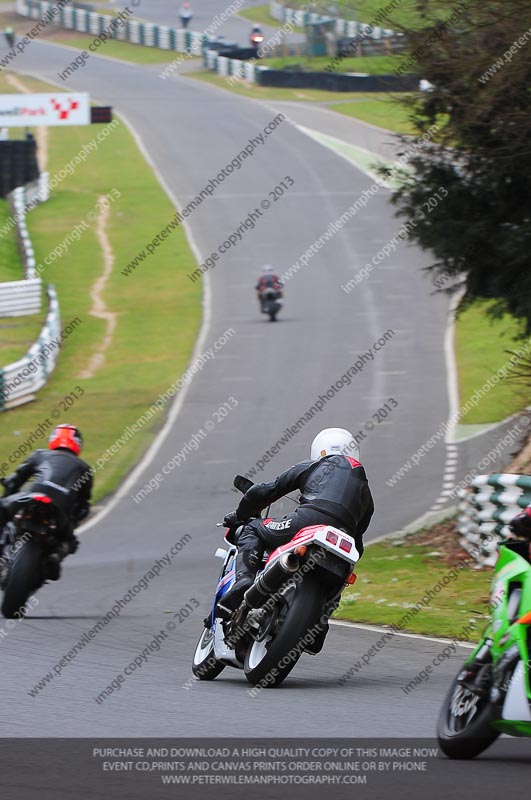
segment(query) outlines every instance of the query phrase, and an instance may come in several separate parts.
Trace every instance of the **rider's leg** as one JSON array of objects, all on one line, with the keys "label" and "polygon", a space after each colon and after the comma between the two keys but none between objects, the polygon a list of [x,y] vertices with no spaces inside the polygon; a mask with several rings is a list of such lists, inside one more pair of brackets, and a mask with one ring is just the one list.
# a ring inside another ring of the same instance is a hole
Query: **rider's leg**
[{"label": "rider's leg", "polygon": [[223,606],[232,610],[239,605],[245,592],[252,584],[258,568],[262,560],[265,548],[265,544],[261,540],[256,529],[256,521],[244,526],[237,540],[238,550],[235,565],[235,582],[221,600]]},{"label": "rider's leg", "polygon": [[289,542],[302,527],[320,522],[323,518],[320,512],[310,510],[304,511],[298,510],[279,518],[272,518],[264,520],[256,519],[245,525],[237,539],[238,553],[236,559],[236,581],[230,589],[222,599],[221,603],[225,608],[235,609],[240,603],[246,590],[252,585],[257,571],[262,561],[264,551],[267,546],[271,550]]}]

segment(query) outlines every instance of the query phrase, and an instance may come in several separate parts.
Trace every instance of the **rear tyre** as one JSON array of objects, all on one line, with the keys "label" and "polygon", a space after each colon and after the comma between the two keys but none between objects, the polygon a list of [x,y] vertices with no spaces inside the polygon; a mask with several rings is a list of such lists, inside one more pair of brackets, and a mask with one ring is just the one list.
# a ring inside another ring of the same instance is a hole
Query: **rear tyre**
[{"label": "rear tyre", "polygon": [[444,754],[450,758],[457,759],[469,759],[475,757],[489,747],[500,735],[500,731],[495,730],[491,724],[497,716],[496,708],[490,703],[488,696],[480,696],[458,683],[456,678],[453,682],[446,696],[442,706],[437,724],[437,735],[440,747]]},{"label": "rear tyre", "polygon": [[33,539],[28,539],[16,554],[10,566],[1,609],[3,616],[8,619],[25,617],[25,605],[32,592],[39,588],[43,581],[43,549],[41,544]]},{"label": "rear tyre", "polygon": [[214,654],[214,638],[212,630],[204,628],[195,650],[193,660],[192,671],[197,680],[213,680],[220,674],[225,667],[225,665],[217,659]]},{"label": "rear tyre", "polygon": [[247,680],[253,685],[259,685],[265,688],[275,687],[281,684],[293,669],[305,649],[301,640],[318,621],[323,611],[324,603],[324,592],[316,578],[308,574],[297,587],[291,604],[288,608],[280,629],[274,639],[266,639],[261,642],[253,641],[246,655],[244,669]]}]

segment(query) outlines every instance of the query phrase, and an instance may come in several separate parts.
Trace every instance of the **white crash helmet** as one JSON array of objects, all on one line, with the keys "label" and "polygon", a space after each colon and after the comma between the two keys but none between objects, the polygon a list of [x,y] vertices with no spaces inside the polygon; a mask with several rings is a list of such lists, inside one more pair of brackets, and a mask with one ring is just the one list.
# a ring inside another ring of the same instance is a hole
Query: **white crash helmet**
[{"label": "white crash helmet", "polygon": [[316,461],[323,457],[338,454],[344,455],[359,460],[360,455],[359,448],[355,441],[353,436],[348,430],[340,428],[329,428],[321,431],[314,439],[311,446],[310,460]]}]

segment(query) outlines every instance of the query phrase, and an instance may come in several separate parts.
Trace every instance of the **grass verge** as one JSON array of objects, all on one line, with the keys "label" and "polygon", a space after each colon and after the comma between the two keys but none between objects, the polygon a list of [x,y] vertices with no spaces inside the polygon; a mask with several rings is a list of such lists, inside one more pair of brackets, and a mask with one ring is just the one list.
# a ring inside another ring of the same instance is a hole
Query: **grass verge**
[{"label": "grass verge", "polygon": [[[269,4],[262,4],[252,8],[240,9],[238,12],[238,16],[245,18],[252,22],[262,25],[267,25],[271,27],[280,28],[282,27],[284,23],[278,21],[271,17],[269,11]],[[304,33],[304,28],[295,26],[293,28],[294,32]]]},{"label": "grass verge", "polygon": [[8,203],[6,199],[0,199],[0,232],[7,226],[6,231],[3,235],[0,233],[0,281],[14,281],[23,279],[23,270],[17,247],[15,227],[9,227],[11,215]]},{"label": "grass verge", "polygon": [[[56,410],[55,422],[73,421],[83,430],[86,442],[84,456],[92,465],[146,410],[158,396],[180,377],[188,364],[200,323],[200,287],[185,278],[196,266],[182,229],[178,227],[130,277],[124,277],[120,270],[144,248],[174,216],[175,209],[153,175],[125,124],[118,124],[71,176],[67,175],[55,189],[50,200],[28,213],[28,225],[39,264],[90,213],[97,213],[97,199],[117,188],[121,197],[111,203],[107,231],[115,259],[113,270],[102,297],[109,311],[116,313],[116,327],[103,364],[91,378],[79,378],[93,354],[100,350],[106,331],[106,321],[91,315],[93,286],[104,270],[103,254],[95,231],[96,219],[88,222],[79,239],[71,243],[66,254],[52,262],[43,272],[44,283],[52,282],[58,290],[63,328],[76,316],[82,320],[64,343],[56,370],[34,402],[0,415],[0,462],[9,462],[10,469],[22,459],[8,458]],[[162,423],[163,411],[144,425],[96,474],[95,500],[112,491],[145,449]],[[49,173],[53,177],[99,132],[94,127],[49,128]],[[31,91],[58,91],[38,80],[22,78]],[[68,407],[64,399],[80,385],[84,395]],[[1,74],[0,92],[14,91]]]},{"label": "grass verge", "polygon": [[[98,48],[94,55],[106,56],[140,64],[149,64],[170,63],[180,55],[175,51],[163,50],[153,47],[138,45],[123,41],[112,40],[106,42]],[[90,53],[88,47],[94,41],[95,35],[78,33],[73,35],[68,31],[59,30],[49,36],[47,40],[60,44],[64,44],[75,48],[81,51],[85,50]],[[65,58],[65,68],[75,57],[74,53],[67,63]]]},{"label": "grass verge", "polygon": [[415,135],[419,134],[410,119],[410,112],[397,100],[401,95],[393,94],[373,96],[365,99],[361,98],[355,102],[339,103],[329,107],[338,113],[372,124],[397,133]]},{"label": "grass verge", "polygon": [[[361,560],[355,585],[344,592],[341,604],[335,616],[339,619],[378,625],[396,625],[405,631],[436,636],[474,640],[476,632],[478,639],[489,618],[488,600],[492,569],[473,569],[473,562],[468,554],[459,547],[454,523],[443,523],[429,530],[409,535],[402,539],[388,539],[368,546]],[[404,618],[431,590],[433,598],[404,624]],[[459,570],[456,565],[464,560],[468,565]]]},{"label": "grass verge", "polygon": [[[345,57],[337,66],[333,73],[356,73],[376,75],[392,74],[401,62],[401,56],[361,56],[359,57]],[[306,71],[325,71],[326,67],[331,64],[332,59],[328,56],[323,56],[308,58],[301,56],[286,56],[260,59],[260,65],[279,70],[295,65],[299,65]]]},{"label": "grass verge", "polygon": [[[487,316],[488,301],[475,303],[458,315],[456,326],[456,354],[459,371],[459,389],[460,405],[464,405],[473,395],[475,391],[484,385],[495,372],[507,362],[510,357],[506,350],[519,350],[523,343],[514,340],[520,329],[516,320],[509,315],[494,320]],[[529,403],[529,394],[522,385],[505,380],[501,380],[480,399],[477,405],[459,420],[460,424],[476,424],[497,422],[526,407]]]},{"label": "grass verge", "polygon": [[288,102],[307,102],[325,104],[332,110],[399,133],[414,133],[408,118],[408,111],[396,101],[397,95],[375,95],[371,93],[356,93],[334,92],[311,89],[300,89],[269,87],[263,87],[243,81],[239,81],[231,87],[224,77],[210,71],[189,73],[185,77],[203,81],[213,86],[231,91],[241,96],[262,100],[280,100]]}]

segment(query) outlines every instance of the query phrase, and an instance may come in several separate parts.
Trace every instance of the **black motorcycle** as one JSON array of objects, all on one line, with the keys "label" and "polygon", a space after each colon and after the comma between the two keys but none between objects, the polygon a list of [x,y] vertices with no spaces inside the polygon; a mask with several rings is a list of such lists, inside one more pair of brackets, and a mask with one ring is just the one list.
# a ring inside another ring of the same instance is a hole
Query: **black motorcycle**
[{"label": "black motorcycle", "polygon": [[50,497],[42,493],[30,493],[13,499],[15,506],[11,521],[6,524],[0,534],[0,588],[4,593],[1,610],[4,617],[10,619],[24,617],[28,598],[48,580],[57,580],[60,576],[60,562],[76,548],[76,539],[67,539],[64,534],[67,525],[63,513]]},{"label": "black motorcycle", "polygon": [[268,314],[272,322],[276,321],[276,318],[278,313],[282,307],[282,305],[279,301],[280,293],[273,288],[269,287],[264,290],[260,298],[261,302],[262,312]]}]

